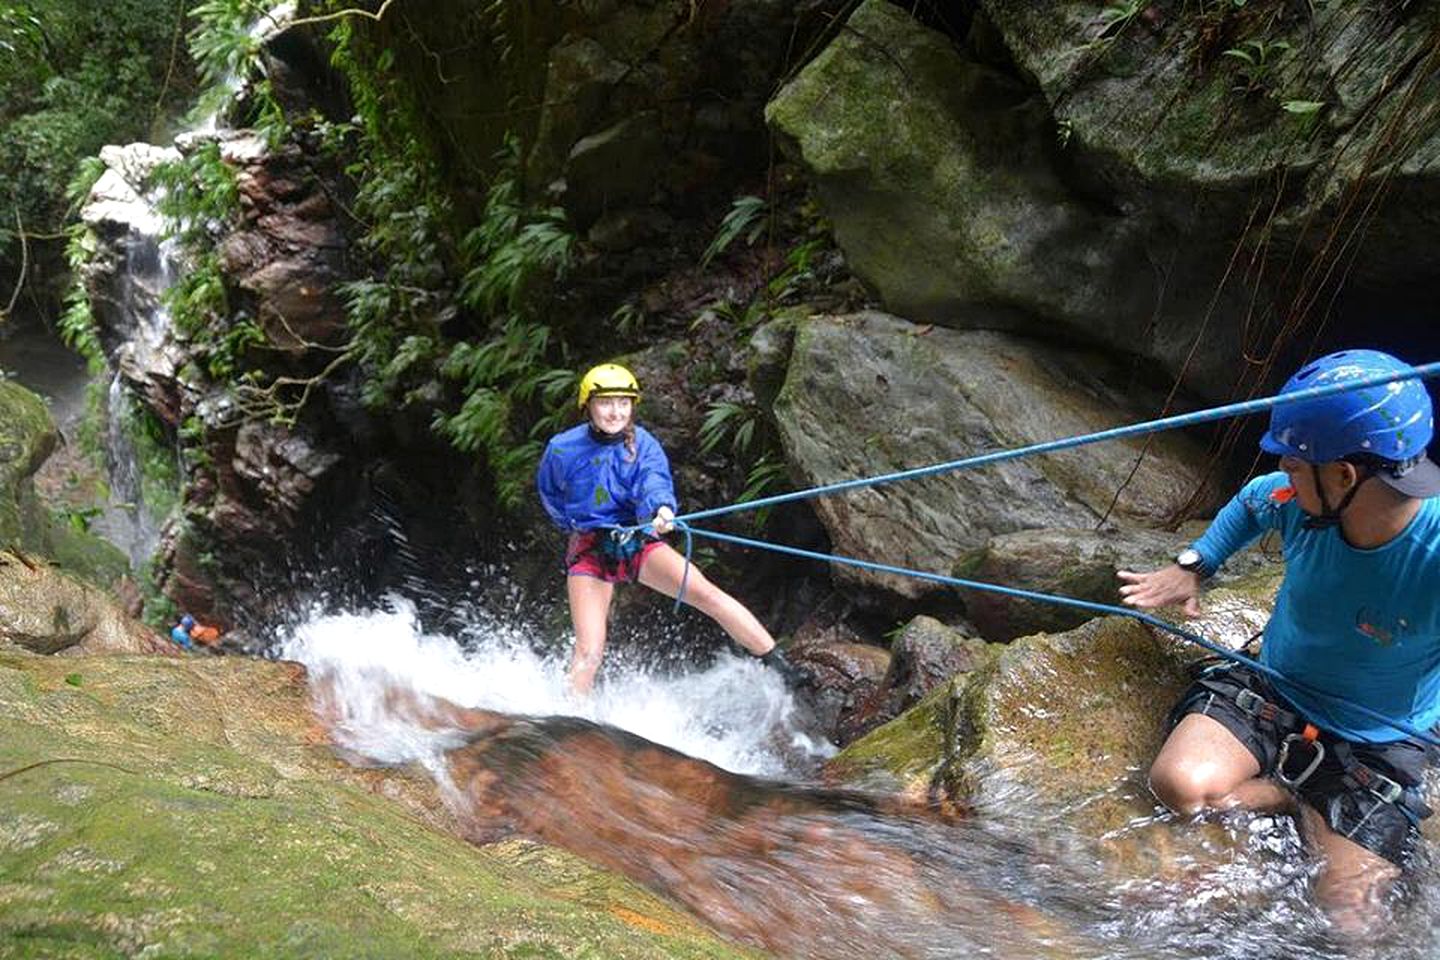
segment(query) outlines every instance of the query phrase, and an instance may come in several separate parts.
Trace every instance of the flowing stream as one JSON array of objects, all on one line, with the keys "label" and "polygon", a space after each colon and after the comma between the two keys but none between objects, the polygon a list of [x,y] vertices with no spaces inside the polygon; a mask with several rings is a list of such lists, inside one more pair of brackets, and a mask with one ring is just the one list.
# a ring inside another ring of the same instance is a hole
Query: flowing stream
[{"label": "flowing stream", "polygon": [[[1391,919],[1362,943],[1339,939],[1310,898],[1311,867],[1288,818],[1233,817],[1208,827],[1214,842],[1201,859],[1177,839],[1203,828],[1152,811],[1139,775],[1113,788],[1133,798],[1138,816],[1116,836],[1094,837],[1076,829],[1082,812],[1042,810],[1018,798],[995,798],[969,815],[946,814],[896,798],[826,788],[817,781],[822,763],[836,752],[810,725],[807,708],[752,659],[728,654],[689,672],[660,668],[610,653],[597,694],[580,704],[566,697],[563,661],[538,655],[514,615],[473,609],[467,626],[444,633],[425,630],[411,600],[393,596],[381,608],[317,612],[272,638],[271,650],[308,666],[318,708],[344,757],[360,765],[419,764],[432,775],[468,839],[479,844],[518,831],[625,874],[683,905],[726,937],[782,955],[861,960],[885,957],[1244,958],[1432,958],[1440,954],[1440,897],[1433,852],[1426,849]],[[170,325],[160,295],[174,278],[174,251],[161,244],[159,224],[142,218],[126,260],[138,323],[131,350],[159,350]],[[25,335],[0,341],[0,367],[21,370],[21,380],[52,397],[62,426],[72,423],[83,406],[84,367]],[[132,506],[128,530],[104,529],[139,562],[153,549],[156,532]],[[116,491],[127,504],[139,500],[139,484],[123,470],[135,457],[118,445],[112,430]],[[1143,852],[1144,863],[1117,870],[1111,860],[1116,842]],[[257,37],[289,16],[288,3],[257,22]],[[192,132],[217,133],[219,112]],[[124,400],[116,380],[109,408],[119,411]],[[427,585],[406,584],[420,598]]]},{"label": "flowing stream", "polygon": [[[1120,881],[1106,868],[1106,839],[1081,836],[1070,817],[1000,800],[969,816],[945,815],[895,798],[822,788],[816,781],[818,766],[834,749],[805,729],[806,711],[775,677],[747,658],[725,654],[709,666],[676,675],[609,661],[595,697],[575,704],[564,694],[564,663],[534,654],[521,631],[490,617],[452,637],[424,632],[411,602],[392,597],[384,609],[316,615],[280,637],[279,655],[304,662],[342,755],[359,764],[421,763],[432,774],[470,840],[480,844],[516,832],[571,850],[680,902],[726,936],[782,955],[832,958],[929,957],[1434,957],[1440,905],[1429,852],[1389,923],[1363,944],[1339,940],[1309,897],[1310,866],[1288,818],[1236,816],[1208,828],[1215,838],[1205,860],[1165,853],[1177,838],[1204,827],[1157,814],[1138,816],[1119,839],[1153,854],[1156,870],[1132,869]],[[1138,776],[1117,786],[1145,806]]]}]

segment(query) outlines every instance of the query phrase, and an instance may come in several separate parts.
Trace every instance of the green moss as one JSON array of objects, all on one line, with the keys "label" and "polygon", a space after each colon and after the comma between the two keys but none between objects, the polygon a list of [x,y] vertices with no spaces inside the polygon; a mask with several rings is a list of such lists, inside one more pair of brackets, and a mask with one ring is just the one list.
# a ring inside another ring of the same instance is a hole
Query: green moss
[{"label": "green moss", "polygon": [[964,679],[946,683],[932,691],[913,708],[849,745],[826,765],[826,775],[850,784],[859,784],[924,794],[935,772],[946,759],[953,697],[964,684]]},{"label": "green moss", "polygon": [[[304,689],[287,665],[235,659],[95,658],[55,660],[0,647],[0,942],[0,956],[446,957],[744,957],[628,881],[587,867],[561,852],[519,843],[477,848],[419,822],[313,743]],[[564,869],[537,869],[536,851]]]},{"label": "green moss", "polygon": [[129,559],[122,551],[106,540],[86,530],[78,529],[66,519],[52,515],[44,552],[64,570],[96,586],[107,590],[120,578],[129,573]]},{"label": "green moss", "polygon": [[30,543],[36,539],[37,514],[31,477],[54,447],[57,437],[47,409],[39,397],[15,382],[0,379],[0,543]]}]

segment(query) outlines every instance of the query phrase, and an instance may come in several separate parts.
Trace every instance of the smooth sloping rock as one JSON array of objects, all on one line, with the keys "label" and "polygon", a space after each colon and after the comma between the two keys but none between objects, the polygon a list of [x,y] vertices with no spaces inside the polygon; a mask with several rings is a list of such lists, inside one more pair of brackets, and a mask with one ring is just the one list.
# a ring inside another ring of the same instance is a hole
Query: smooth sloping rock
[{"label": "smooth sloping rock", "polygon": [[[1104,429],[1153,416],[1164,399],[1104,356],[986,331],[957,331],[910,324],[885,314],[870,313],[812,318],[798,325],[787,378],[774,406],[779,432],[795,480],[804,487],[872,476]],[[817,498],[813,504],[840,555],[948,574],[958,558],[996,535],[1033,527],[1092,527],[1116,500],[1112,520],[1129,525],[1162,523],[1184,508],[1203,474],[1204,450],[1183,435],[1156,435],[1133,477],[1130,473],[1143,441],[1115,442]],[[837,575],[913,598],[938,588],[927,582],[836,567]]]},{"label": "smooth sloping rock", "polygon": [[10,772],[0,796],[0,942],[29,944],[32,956],[499,957],[742,957],[647,892],[552,849],[515,841],[478,849],[442,832],[449,822],[427,777],[346,768],[332,757],[310,711],[302,673],[290,664],[235,658],[173,659],[110,657],[55,660],[0,647],[0,768]]}]

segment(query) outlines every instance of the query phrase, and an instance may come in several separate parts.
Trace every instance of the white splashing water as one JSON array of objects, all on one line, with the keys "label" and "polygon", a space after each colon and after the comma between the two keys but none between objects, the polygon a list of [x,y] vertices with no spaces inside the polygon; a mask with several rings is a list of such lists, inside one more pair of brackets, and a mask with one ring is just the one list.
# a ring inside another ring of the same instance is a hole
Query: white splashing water
[{"label": "white splashing water", "polygon": [[423,633],[412,602],[392,596],[385,610],[319,615],[291,629],[280,645],[280,656],[305,664],[314,683],[324,683],[335,695],[335,731],[341,747],[380,763],[419,761],[434,769],[439,752],[451,743],[449,736],[424,729],[400,715],[387,703],[387,693],[407,689],[471,707],[515,715],[574,715],[626,730],[732,772],[762,776],[780,776],[834,754],[834,746],[803,731],[800,713],[779,677],[748,656],[724,655],[705,670],[677,677],[663,677],[611,664],[602,683],[588,699],[576,702],[566,693],[565,662],[538,657],[514,632],[493,625],[474,630],[466,649],[452,636]]}]

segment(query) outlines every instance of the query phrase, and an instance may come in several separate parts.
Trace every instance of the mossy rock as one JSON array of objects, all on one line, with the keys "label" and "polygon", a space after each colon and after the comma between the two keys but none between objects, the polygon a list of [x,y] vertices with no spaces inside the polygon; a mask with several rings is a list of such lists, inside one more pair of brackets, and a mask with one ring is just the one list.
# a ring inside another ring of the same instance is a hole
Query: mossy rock
[{"label": "mossy rock", "polygon": [[909,710],[847,746],[826,764],[823,774],[828,781],[884,793],[895,793],[917,801],[927,799],[943,786],[939,778],[950,754],[956,701],[968,680],[965,676],[940,685]]},{"label": "mossy rock", "polygon": [[[1197,647],[1129,618],[1107,616],[1064,633],[1032,635],[998,648],[999,654],[979,668],[940,687],[906,713],[850,745],[827,764],[826,772],[835,781],[901,792],[916,799],[943,800],[990,817],[1005,818],[1022,808],[1024,817],[1055,817],[1069,833],[1093,840],[1105,856],[1104,867],[1118,880],[1180,874],[1188,863],[1207,862],[1227,847],[1220,824],[1184,831],[1162,817],[1145,783],[1145,772],[1163,741],[1166,715],[1191,680],[1191,664],[1205,654]],[[1280,580],[1277,572],[1267,572],[1243,578],[1202,598],[1203,616],[1182,626],[1225,647],[1237,648],[1264,625]]]},{"label": "mossy rock", "polygon": [[12,381],[0,379],[0,546],[21,544],[32,538],[32,531],[36,523],[32,476],[57,445],[58,436],[47,408],[39,396]]},{"label": "mossy rock", "polygon": [[0,957],[239,956],[292,957],[728,957],[749,955],[717,940],[684,915],[626,880],[588,866],[563,852],[517,841],[476,848],[444,833],[445,815],[427,778],[347,768],[331,756],[307,704],[303,675],[294,665],[236,658],[175,659],[123,657],[45,658],[8,647],[0,653],[0,921]]},{"label": "mossy rock", "polygon": [[125,553],[109,541],[86,530],[77,529],[64,519],[51,515],[46,540],[39,549],[54,560],[62,569],[87,582],[108,590],[118,580],[130,572],[130,562]]}]

